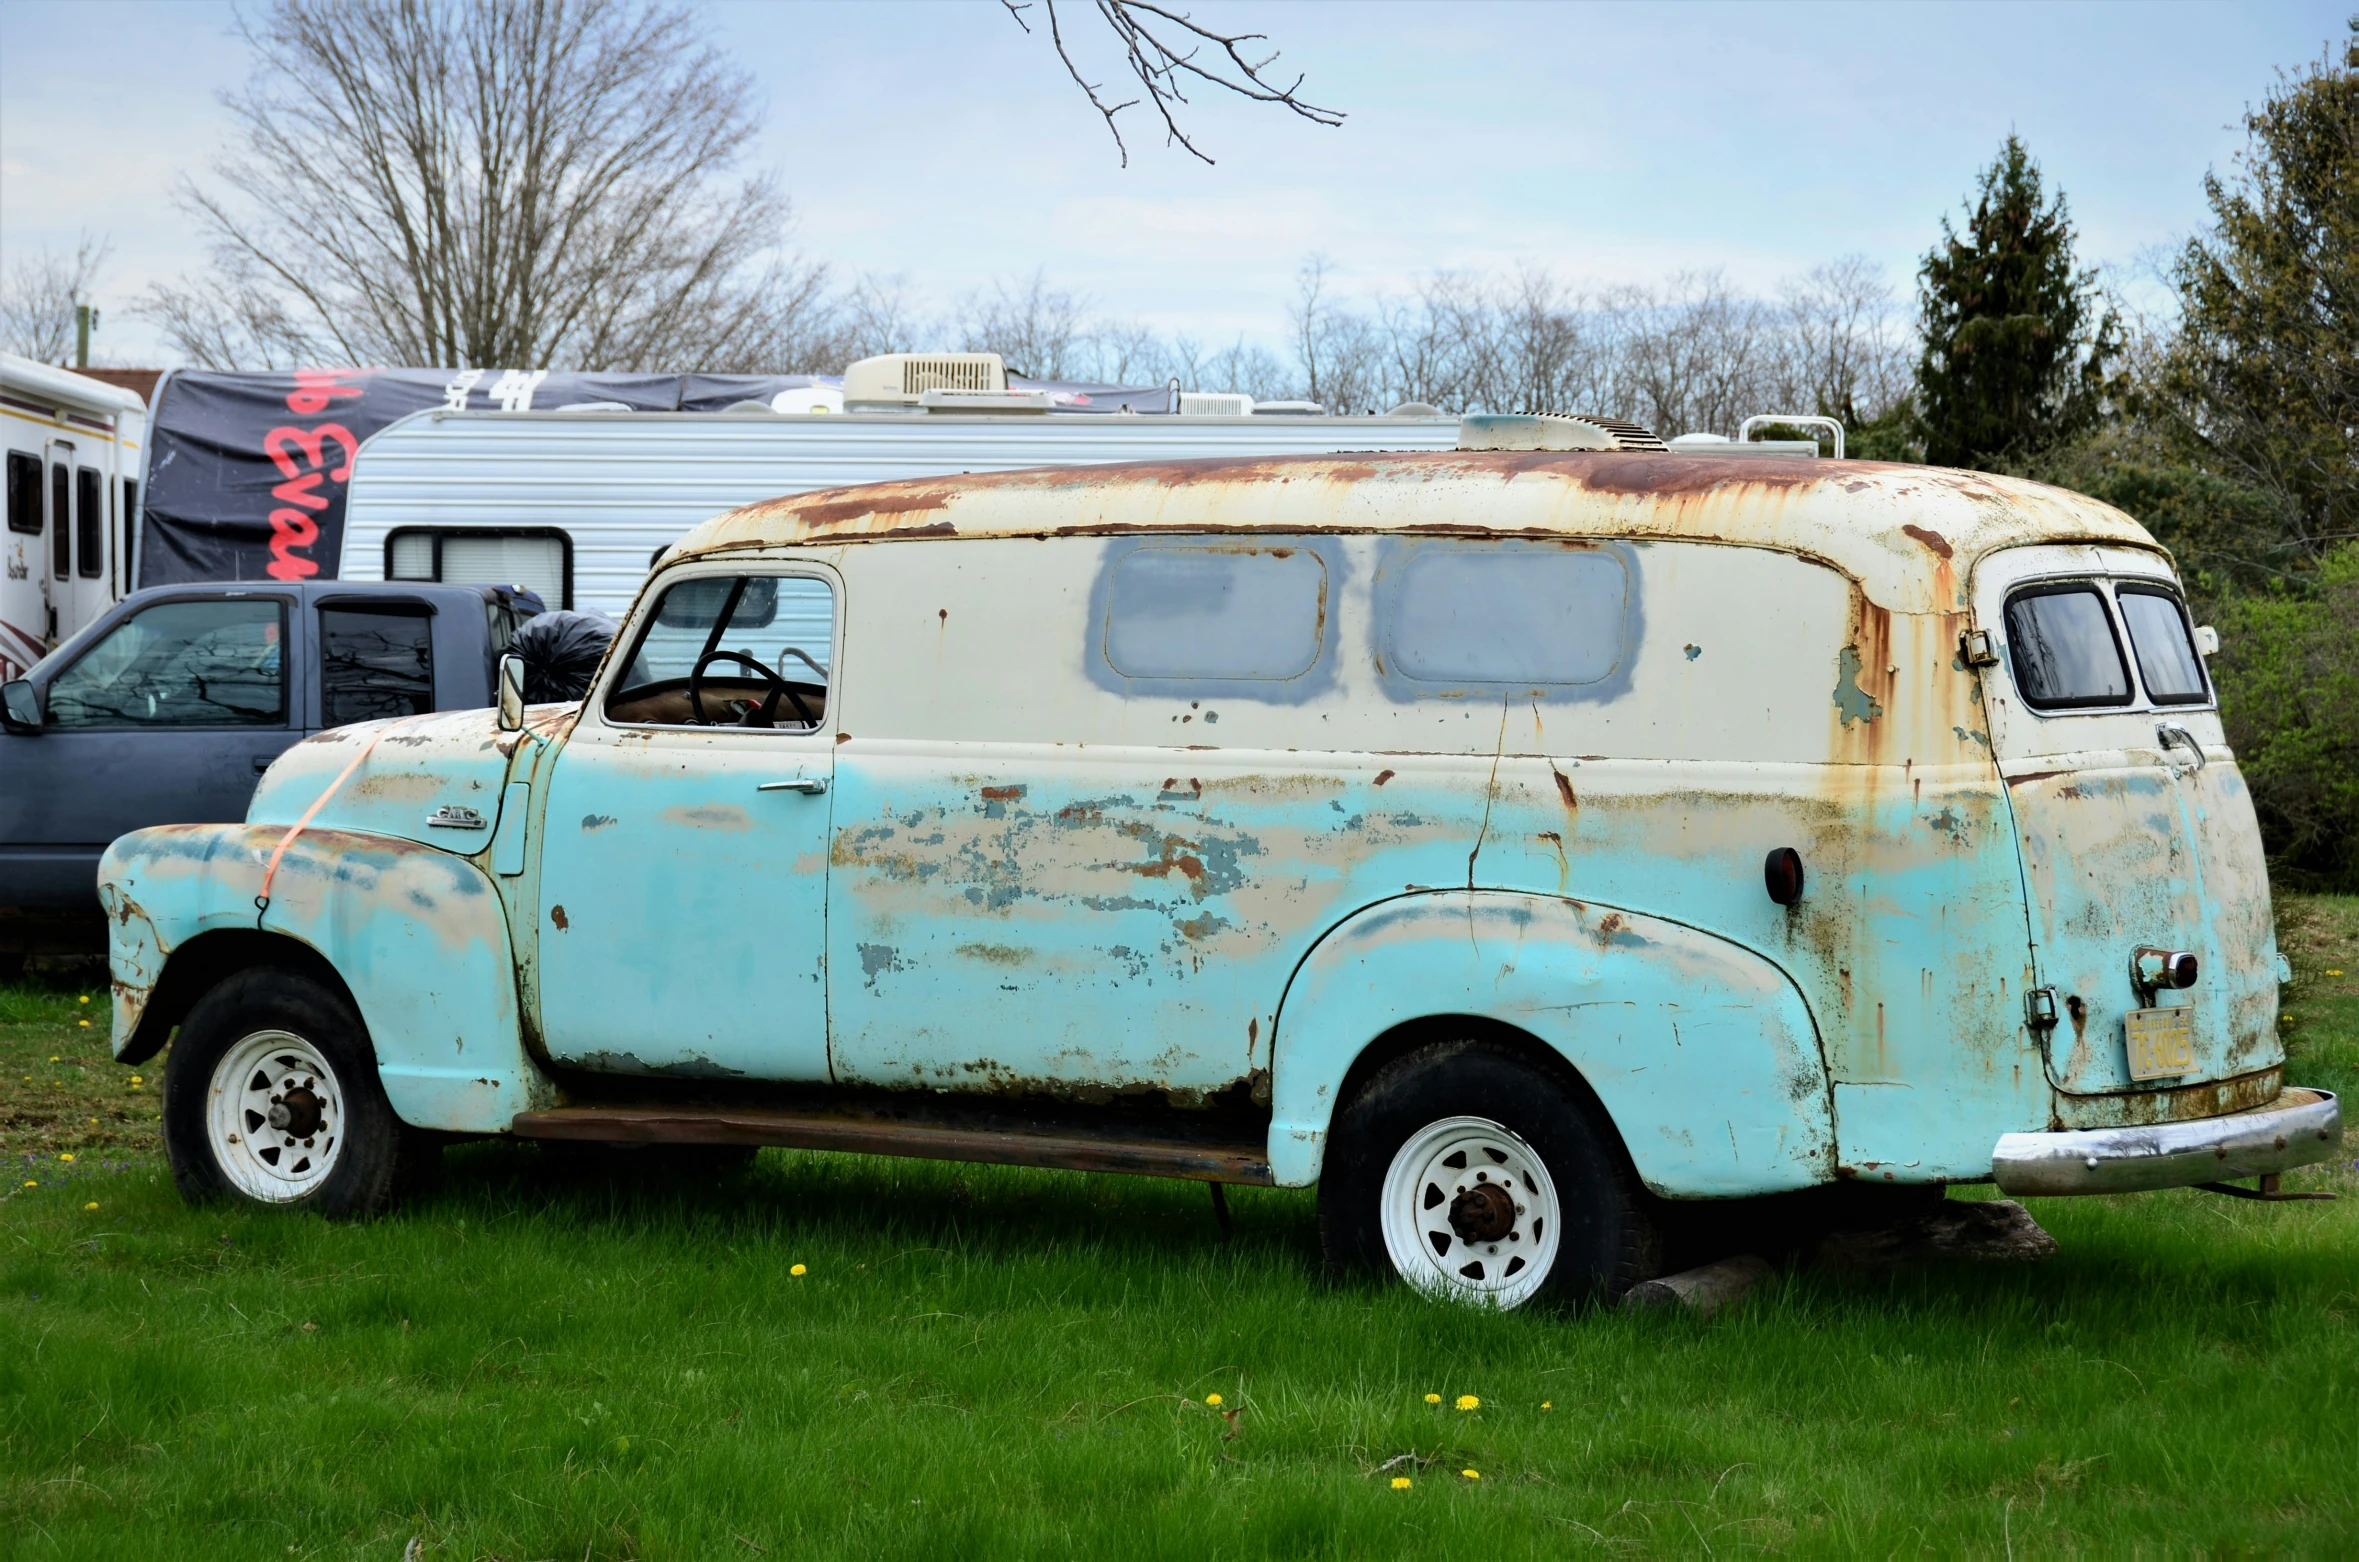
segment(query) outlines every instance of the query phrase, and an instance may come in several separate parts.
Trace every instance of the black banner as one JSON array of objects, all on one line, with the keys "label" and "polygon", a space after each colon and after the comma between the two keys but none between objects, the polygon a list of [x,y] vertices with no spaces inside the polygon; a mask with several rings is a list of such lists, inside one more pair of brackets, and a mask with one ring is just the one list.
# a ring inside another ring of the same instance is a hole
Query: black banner
[{"label": "black banner", "polygon": [[[840,378],[804,375],[614,374],[501,370],[318,369],[259,373],[176,371],[161,382],[152,408],[138,573],[141,586],[224,580],[333,578],[337,570],[348,483],[361,442],[401,417],[430,408],[482,411],[558,410],[593,405],[644,411],[710,412],[814,387],[840,387]],[[1010,389],[1049,390],[1060,412],[1159,413],[1169,409],[1164,387],[1126,387],[1026,381],[1010,376]]]}]

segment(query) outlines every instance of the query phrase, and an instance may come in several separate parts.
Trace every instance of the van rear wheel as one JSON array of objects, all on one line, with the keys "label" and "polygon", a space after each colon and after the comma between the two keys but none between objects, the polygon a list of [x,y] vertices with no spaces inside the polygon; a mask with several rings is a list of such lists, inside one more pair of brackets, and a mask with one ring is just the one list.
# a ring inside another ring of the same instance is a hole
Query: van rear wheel
[{"label": "van rear wheel", "polygon": [[1495,1307],[1611,1301],[1652,1273],[1660,1244],[1647,1203],[1617,1139],[1576,1085],[1488,1039],[1461,1039],[1422,1046],[1384,1066],[1338,1111],[1320,1185],[1319,1212],[1322,1247],[1332,1269],[1389,1275],[1433,1297]]},{"label": "van rear wheel", "polygon": [[165,1069],[164,1140],[174,1180],[186,1199],[308,1209],[333,1218],[365,1217],[385,1211],[419,1168],[407,1164],[431,1145],[414,1145],[384,1096],[371,1046],[358,1016],[340,996],[309,976],[281,968],[259,967],[235,973],[198,1000],[179,1030]]}]

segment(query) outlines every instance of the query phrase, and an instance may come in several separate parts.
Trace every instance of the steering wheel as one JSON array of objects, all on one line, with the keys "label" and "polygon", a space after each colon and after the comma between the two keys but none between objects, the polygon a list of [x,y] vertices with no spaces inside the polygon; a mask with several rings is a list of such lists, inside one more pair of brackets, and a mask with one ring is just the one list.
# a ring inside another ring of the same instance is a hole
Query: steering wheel
[{"label": "steering wheel", "polygon": [[816,722],[801,697],[779,673],[749,655],[732,650],[716,649],[703,653],[694,666],[687,683],[692,722],[705,725],[721,725],[707,716],[703,703],[703,680],[707,668],[718,661],[735,663],[758,674],[768,686],[768,693],[759,706],[745,712],[736,725],[752,728],[772,728],[781,695],[791,701],[804,725],[815,726]]}]

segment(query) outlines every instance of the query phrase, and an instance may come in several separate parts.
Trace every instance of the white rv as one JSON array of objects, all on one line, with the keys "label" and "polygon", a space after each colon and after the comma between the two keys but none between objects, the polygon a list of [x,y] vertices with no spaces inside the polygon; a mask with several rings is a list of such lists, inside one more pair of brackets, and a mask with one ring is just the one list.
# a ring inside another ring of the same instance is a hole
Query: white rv
[{"label": "white rv", "polygon": [[134,543],[147,409],[142,397],[83,375],[0,353],[0,432],[5,438],[5,576],[0,581],[0,679],[15,679],[55,645],[103,612],[133,587]]},{"label": "white rv", "polygon": [[854,364],[846,373],[841,416],[832,407],[787,413],[758,402],[713,414],[582,409],[526,412],[424,411],[390,424],[364,443],[354,465],[341,543],[338,577],[525,586],[549,604],[619,614],[627,608],[657,557],[698,522],[756,500],[896,479],[1041,467],[1230,456],[1453,449],[1458,420],[1439,416],[1337,417],[1257,414],[1249,397],[1193,394],[1178,398],[1179,413],[1065,412],[1047,392],[1008,390],[997,359],[988,355],[909,355]]}]

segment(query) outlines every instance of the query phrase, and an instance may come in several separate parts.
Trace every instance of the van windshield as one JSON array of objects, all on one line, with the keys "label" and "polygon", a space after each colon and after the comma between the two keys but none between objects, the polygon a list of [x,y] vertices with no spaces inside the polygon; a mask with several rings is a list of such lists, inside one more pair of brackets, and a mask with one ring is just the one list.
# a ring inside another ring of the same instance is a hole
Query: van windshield
[{"label": "van windshield", "polygon": [[2009,599],[2005,613],[2015,681],[2024,700],[2036,708],[2063,708],[2127,704],[2131,697],[2130,679],[2103,597],[2093,585],[2038,587]]}]

